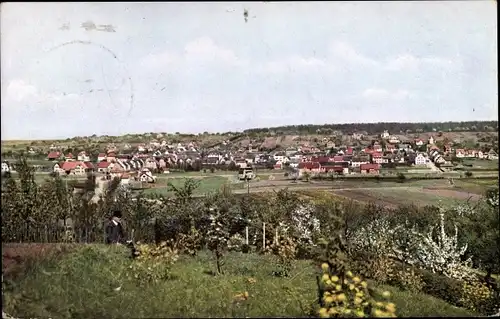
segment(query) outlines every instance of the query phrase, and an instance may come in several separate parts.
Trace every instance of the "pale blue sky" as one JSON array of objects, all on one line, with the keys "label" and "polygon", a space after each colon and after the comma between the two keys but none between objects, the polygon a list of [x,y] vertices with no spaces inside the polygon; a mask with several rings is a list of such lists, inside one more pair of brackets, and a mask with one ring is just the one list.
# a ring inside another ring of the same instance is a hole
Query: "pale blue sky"
[{"label": "pale blue sky", "polygon": [[[35,138],[54,138],[96,134],[121,134],[135,132],[215,132],[282,125],[363,122],[496,120],[498,111],[496,1],[444,1],[406,2],[385,2],[164,3],[2,3],[1,14],[2,139]],[[116,33],[85,31],[79,25],[86,20],[116,26]],[[118,59],[97,45],[71,44],[49,51],[57,45],[75,40],[90,41],[112,50]],[[249,13],[248,23],[244,22],[243,12],[246,7]],[[128,117],[133,92],[135,105]],[[58,29],[65,23],[70,23],[70,30]]]}]

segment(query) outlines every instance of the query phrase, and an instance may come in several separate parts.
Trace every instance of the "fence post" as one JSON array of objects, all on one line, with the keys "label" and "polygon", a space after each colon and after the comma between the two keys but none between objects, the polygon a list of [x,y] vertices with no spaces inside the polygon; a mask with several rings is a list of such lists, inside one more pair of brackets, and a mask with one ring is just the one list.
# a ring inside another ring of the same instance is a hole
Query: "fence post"
[{"label": "fence post", "polygon": [[265,237],[266,233],[265,235],[265,222],[263,222],[263,250],[265,250],[266,246],[266,242]]},{"label": "fence post", "polygon": [[246,245],[249,245],[249,233],[248,226],[246,226],[245,229],[245,241]]}]

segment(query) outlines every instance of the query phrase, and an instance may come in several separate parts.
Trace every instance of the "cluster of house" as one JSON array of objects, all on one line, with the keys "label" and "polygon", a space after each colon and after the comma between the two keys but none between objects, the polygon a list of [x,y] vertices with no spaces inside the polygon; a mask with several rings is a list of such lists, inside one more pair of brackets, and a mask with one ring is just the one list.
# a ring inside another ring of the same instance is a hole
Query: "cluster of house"
[{"label": "cluster of house", "polygon": [[[401,143],[398,138],[385,131],[381,135],[381,141],[364,148],[343,145],[338,147],[331,140],[324,140],[323,147],[318,147],[305,143],[301,146],[270,152],[261,152],[258,148],[251,145],[237,150],[231,150],[230,141],[224,141],[213,147],[208,151],[201,151],[194,141],[185,145],[179,143],[174,145],[154,140],[147,144],[140,144],[134,147],[128,144],[122,145],[118,148],[114,143],[107,146],[107,151],[98,155],[97,160],[92,162],[89,155],[84,151],[78,153],[76,157],[72,154],[64,154],[52,147],[47,159],[54,162],[53,171],[59,173],[82,175],[94,171],[124,178],[129,178],[132,174],[135,179],[146,181],[154,181],[151,171],[160,170],[166,172],[175,165],[190,164],[197,162],[203,165],[234,165],[241,168],[257,165],[271,166],[277,169],[282,169],[286,166],[297,169],[302,172],[308,171],[315,172],[332,172],[341,174],[356,173],[377,174],[382,166],[391,163],[405,165],[427,165],[431,162],[443,165],[449,164],[450,153],[460,158],[498,159],[498,155],[492,150],[484,153],[479,150],[468,150],[460,149],[452,150],[451,145],[445,145],[441,151],[435,144],[435,140],[432,136],[426,141],[417,139],[410,143]],[[9,170],[9,165],[2,163],[2,171]],[[426,145],[426,152],[419,152],[414,149],[421,149]]]}]

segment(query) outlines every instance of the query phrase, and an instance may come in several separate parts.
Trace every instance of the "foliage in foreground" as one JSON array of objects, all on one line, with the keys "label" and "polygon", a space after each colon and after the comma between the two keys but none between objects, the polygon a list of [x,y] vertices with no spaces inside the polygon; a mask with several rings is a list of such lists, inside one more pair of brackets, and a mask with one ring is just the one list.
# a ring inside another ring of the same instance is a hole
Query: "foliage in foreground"
[{"label": "foliage in foreground", "polygon": [[[138,318],[151,317],[303,317],[308,315],[309,307],[317,298],[315,276],[317,269],[308,261],[292,261],[289,277],[278,277],[271,275],[275,269],[272,255],[245,254],[233,252],[227,253],[224,276],[210,275],[214,258],[209,251],[200,251],[196,257],[181,255],[176,263],[172,265],[169,278],[144,285],[127,275],[130,271],[129,267],[133,262],[129,257],[128,251],[122,247],[94,245],[86,246],[61,258],[44,262],[31,269],[21,280],[4,287],[4,311],[15,317],[87,318],[104,317],[116,318],[125,316]],[[379,287],[368,281],[368,285],[373,285],[373,298],[383,299],[382,291],[390,291],[398,313],[402,316],[473,316],[471,312],[453,307],[442,300],[423,294],[406,292],[390,286]]]}]

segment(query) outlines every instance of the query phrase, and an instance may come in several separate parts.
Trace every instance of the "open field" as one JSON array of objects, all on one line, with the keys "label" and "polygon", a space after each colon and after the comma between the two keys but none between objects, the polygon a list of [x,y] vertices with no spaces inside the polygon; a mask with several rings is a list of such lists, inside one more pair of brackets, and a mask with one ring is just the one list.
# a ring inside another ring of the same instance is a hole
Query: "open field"
[{"label": "open field", "polygon": [[468,169],[472,171],[475,169],[489,170],[498,171],[499,167],[499,161],[497,160],[492,160],[472,159],[464,159],[462,164],[465,165],[472,165],[472,167],[469,167],[465,166],[464,169]]},{"label": "open field", "polygon": [[421,189],[414,187],[409,187],[407,188],[388,188],[370,189],[333,191],[334,194],[342,196],[346,198],[362,202],[373,202],[379,205],[394,207],[403,204],[414,204],[420,206],[433,205],[452,206],[466,201],[470,198],[471,201],[477,201],[480,197],[479,195],[471,193],[462,192],[450,189]]},{"label": "open field", "polygon": [[[173,266],[171,279],[140,286],[134,279],[127,276],[131,262],[128,258],[128,250],[122,247],[97,245],[85,245],[78,249],[58,257],[44,260],[35,266],[27,268],[24,275],[16,280],[16,284],[4,289],[3,311],[14,317],[93,318],[104,317],[188,317],[304,317],[317,295],[315,277],[317,269],[310,261],[293,261],[290,278],[280,278],[271,275],[276,269],[273,256],[253,254],[230,253],[225,257],[224,275],[214,276],[209,273],[215,269],[214,260],[210,253],[203,251],[196,257],[181,256]],[[389,286],[375,287],[378,294],[385,289],[392,293],[391,301],[397,306],[397,316],[475,316],[470,311],[454,307],[440,299],[421,293],[415,294]],[[242,306],[233,302],[235,294],[245,291],[249,292],[249,298]],[[253,278],[256,282],[250,283],[249,278]],[[9,249],[7,243],[2,250]]]}]

